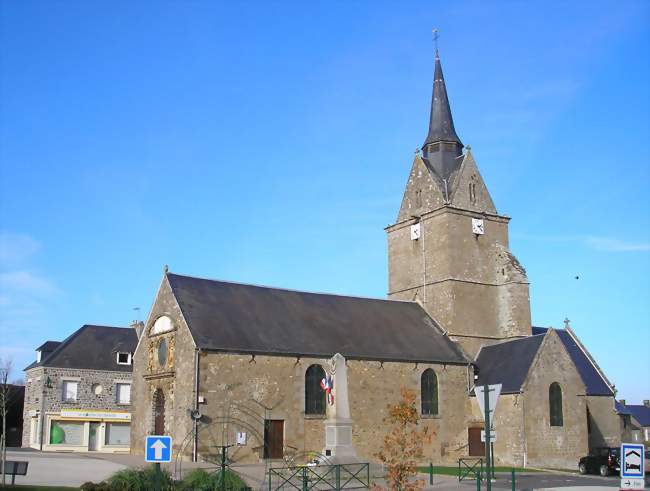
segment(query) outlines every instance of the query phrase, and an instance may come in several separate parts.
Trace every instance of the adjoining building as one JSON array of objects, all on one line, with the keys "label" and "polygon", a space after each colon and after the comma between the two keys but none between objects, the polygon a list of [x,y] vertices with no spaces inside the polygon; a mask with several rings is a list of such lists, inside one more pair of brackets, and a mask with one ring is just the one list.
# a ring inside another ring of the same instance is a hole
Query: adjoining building
[{"label": "adjoining building", "polygon": [[496,459],[498,463],[574,468],[591,446],[621,440],[612,387],[571,329],[534,331],[531,323],[529,284],[525,269],[509,249],[508,216],[498,213],[469,147],[464,146],[455,131],[440,60],[437,52],[428,132],[424,144],[414,157],[396,222],[385,229],[388,241],[388,300],[310,293],[190,277],[165,271],[134,355],[134,406],[132,428],[132,452],[142,454],[145,434],[172,434],[176,454],[197,460],[206,459],[216,445],[238,442],[236,459],[255,462],[308,452],[326,453],[330,444],[326,426],[331,410],[319,382],[326,376],[328,359],[338,352],[347,359],[347,388],[353,427],[351,440],[360,459],[375,461],[385,433],[386,405],[398,403],[401,388],[415,389],[422,424],[436,435],[425,447],[426,462],[451,463],[460,458],[480,453],[481,418],[472,395],[476,375],[479,383],[502,383],[505,391],[496,413]]},{"label": "adjoining building", "polygon": [[627,404],[624,399],[619,402],[617,400],[617,408],[623,420],[622,429],[624,436],[626,442],[650,442],[650,400],[643,400],[643,405],[635,405]]},{"label": "adjoining building", "polygon": [[[7,432],[6,443],[6,447],[20,447],[22,440],[23,416],[23,409],[25,388],[23,385],[7,384],[6,389],[7,420],[6,425]],[[2,416],[0,413],[0,437],[2,434]]]},{"label": "adjoining building", "polygon": [[24,425],[22,446],[43,450],[66,451],[130,452],[131,393],[133,353],[137,343],[136,329],[90,325],[84,325],[62,342],[48,341],[36,349],[36,361],[25,368],[25,380]]}]

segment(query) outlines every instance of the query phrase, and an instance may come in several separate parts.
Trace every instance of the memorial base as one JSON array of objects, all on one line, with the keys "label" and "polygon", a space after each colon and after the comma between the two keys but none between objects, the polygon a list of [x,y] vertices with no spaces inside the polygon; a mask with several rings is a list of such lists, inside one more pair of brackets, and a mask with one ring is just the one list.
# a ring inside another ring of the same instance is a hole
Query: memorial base
[{"label": "memorial base", "polygon": [[352,420],[327,420],[325,423],[326,445],[323,453],[331,464],[354,463],[359,462],[356,452],[352,444]]}]

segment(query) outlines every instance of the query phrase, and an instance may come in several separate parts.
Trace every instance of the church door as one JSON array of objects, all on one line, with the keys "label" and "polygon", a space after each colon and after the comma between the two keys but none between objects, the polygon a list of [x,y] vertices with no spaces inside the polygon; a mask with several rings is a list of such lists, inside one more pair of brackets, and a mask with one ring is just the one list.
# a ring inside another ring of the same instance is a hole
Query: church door
[{"label": "church door", "polygon": [[161,389],[157,389],[154,395],[154,434],[159,435],[164,435],[165,419],[165,401],[164,394]]},{"label": "church door", "polygon": [[264,439],[264,458],[275,459],[283,458],[283,442],[284,438],[283,434],[284,424],[284,420],[265,420]]},{"label": "church door", "polygon": [[469,456],[474,456],[478,457],[485,456],[485,443],[481,441],[481,430],[480,426],[479,428],[468,428]]}]

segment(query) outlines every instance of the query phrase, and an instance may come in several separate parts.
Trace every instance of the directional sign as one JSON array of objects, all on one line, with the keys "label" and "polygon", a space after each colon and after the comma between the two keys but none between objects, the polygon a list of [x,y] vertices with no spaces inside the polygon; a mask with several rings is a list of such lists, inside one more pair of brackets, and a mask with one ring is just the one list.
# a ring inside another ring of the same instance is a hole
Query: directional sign
[{"label": "directional sign", "polygon": [[171,462],[172,452],[172,440],[171,436],[157,435],[152,436],[147,436],[145,444],[146,452],[145,458],[146,462],[157,462],[162,463],[167,462]]},{"label": "directional sign", "polygon": [[620,458],[620,475],[622,479],[629,478],[635,479],[635,478],[643,480],[645,471],[644,466],[644,446],[641,444],[634,444],[624,443],[621,445]]},{"label": "directional sign", "polygon": [[[489,409],[489,418],[491,422],[493,422],[494,415],[499,395],[500,395],[502,384],[488,385]],[[475,386],[474,391],[475,391],[476,399],[479,405],[482,415],[485,420],[484,395],[484,386]]]},{"label": "directional sign", "polygon": [[620,489],[638,490],[643,490],[645,484],[643,479],[621,478],[621,484]]},{"label": "directional sign", "polygon": [[[490,430],[490,441],[492,442],[496,442],[497,438],[497,434],[496,431],[492,430],[491,432]],[[486,434],[485,430],[481,430],[481,441],[484,442],[486,441]]]}]

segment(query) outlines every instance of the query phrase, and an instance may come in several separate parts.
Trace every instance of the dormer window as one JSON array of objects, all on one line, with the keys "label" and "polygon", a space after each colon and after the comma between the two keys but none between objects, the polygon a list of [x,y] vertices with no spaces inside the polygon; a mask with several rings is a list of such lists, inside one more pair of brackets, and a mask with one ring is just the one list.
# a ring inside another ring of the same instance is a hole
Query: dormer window
[{"label": "dormer window", "polygon": [[131,353],[127,352],[118,352],[117,355],[117,364],[122,365],[131,365],[132,363],[132,357]]},{"label": "dormer window", "polygon": [[36,355],[36,359],[37,363],[40,363],[41,361],[42,353],[39,349],[39,351],[36,351],[37,357]]}]

